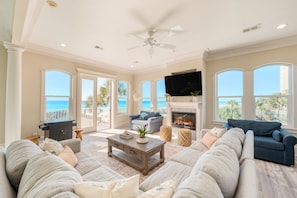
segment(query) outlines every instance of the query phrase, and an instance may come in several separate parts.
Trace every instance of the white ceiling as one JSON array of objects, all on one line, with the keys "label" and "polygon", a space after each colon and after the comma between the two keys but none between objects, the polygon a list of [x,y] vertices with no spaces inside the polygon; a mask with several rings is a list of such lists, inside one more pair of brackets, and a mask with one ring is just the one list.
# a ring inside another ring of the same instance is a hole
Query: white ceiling
[{"label": "white ceiling", "polygon": [[[42,52],[91,63],[98,66],[106,65],[125,70],[138,71],[150,67],[154,67],[174,61],[187,58],[201,57],[204,51],[213,52],[253,45],[259,43],[293,36],[297,36],[297,0],[291,0],[200,0],[78,0],[53,0],[59,5],[55,8],[50,7],[45,0],[16,0],[16,7],[12,38],[13,43],[19,44],[30,50]],[[157,41],[177,46],[175,50],[154,47],[154,55],[150,56],[148,46],[137,48],[133,50],[127,50],[131,47],[144,44],[137,37],[147,38],[146,31],[151,29],[162,30],[167,30],[179,24],[184,30],[168,37],[165,32],[157,32]],[[243,29],[258,25],[262,26],[257,30],[243,33]],[[287,27],[277,31],[276,26],[285,22]],[[60,43],[65,43],[68,47],[61,47]],[[95,49],[96,45],[104,49]],[[134,67],[130,68],[133,63]]]}]

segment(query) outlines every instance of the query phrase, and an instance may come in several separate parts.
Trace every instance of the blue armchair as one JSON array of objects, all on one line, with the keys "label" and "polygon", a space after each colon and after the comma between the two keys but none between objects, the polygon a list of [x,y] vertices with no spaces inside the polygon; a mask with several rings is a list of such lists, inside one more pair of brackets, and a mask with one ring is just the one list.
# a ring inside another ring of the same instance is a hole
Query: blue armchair
[{"label": "blue armchair", "polygon": [[137,130],[137,128],[142,127],[146,124],[147,124],[147,130],[154,132],[159,131],[161,126],[162,126],[163,118],[160,113],[156,112],[153,112],[141,111],[140,114],[134,115],[130,115],[130,129],[133,130]]},{"label": "blue armchair", "polygon": [[254,157],[256,158],[287,165],[294,165],[295,161],[294,146],[297,142],[297,138],[286,130],[281,127],[281,123],[277,122],[260,121],[248,120],[240,120],[228,119],[228,122],[223,126],[228,129],[234,127],[242,128],[246,133],[249,129],[254,131]]}]

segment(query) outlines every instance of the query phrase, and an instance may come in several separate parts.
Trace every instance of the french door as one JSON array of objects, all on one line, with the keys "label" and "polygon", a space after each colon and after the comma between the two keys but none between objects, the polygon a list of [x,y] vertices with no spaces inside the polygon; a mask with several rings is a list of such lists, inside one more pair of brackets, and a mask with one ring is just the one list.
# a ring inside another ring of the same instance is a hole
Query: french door
[{"label": "french door", "polygon": [[110,109],[111,109],[110,105],[111,93],[110,95],[111,80],[105,78],[101,78],[96,76],[80,74],[80,88],[79,93],[80,97],[79,101],[80,107],[78,108],[79,114],[78,118],[80,127],[84,132],[88,132],[101,130],[105,129],[110,128]]}]

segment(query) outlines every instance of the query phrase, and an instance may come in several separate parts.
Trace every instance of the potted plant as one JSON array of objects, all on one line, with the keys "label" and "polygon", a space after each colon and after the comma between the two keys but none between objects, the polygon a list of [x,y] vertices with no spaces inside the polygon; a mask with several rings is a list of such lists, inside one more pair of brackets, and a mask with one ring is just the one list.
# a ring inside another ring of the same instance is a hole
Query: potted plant
[{"label": "potted plant", "polygon": [[142,127],[138,127],[137,130],[139,136],[140,137],[135,140],[139,143],[147,143],[148,141],[147,137],[146,139],[146,134],[151,133],[148,129],[147,131],[147,124],[146,124]]},{"label": "potted plant", "polygon": [[199,91],[197,90],[193,92],[190,92],[190,93],[192,97],[192,101],[194,102],[198,102],[198,97],[197,97],[200,93],[200,89]]}]

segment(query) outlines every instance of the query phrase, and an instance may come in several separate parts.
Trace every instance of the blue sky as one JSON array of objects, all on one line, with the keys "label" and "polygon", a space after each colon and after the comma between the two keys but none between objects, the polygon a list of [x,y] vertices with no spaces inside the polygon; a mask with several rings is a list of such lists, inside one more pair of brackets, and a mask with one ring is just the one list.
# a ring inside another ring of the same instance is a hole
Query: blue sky
[{"label": "blue sky", "polygon": [[[263,67],[259,68],[254,71],[254,91],[255,95],[268,95],[279,92],[280,90],[280,67],[278,66],[270,66],[268,67]],[[242,96],[243,94],[243,72],[236,70],[232,70],[234,71],[230,71],[220,74],[218,80],[219,93],[217,94],[220,96]]]}]

